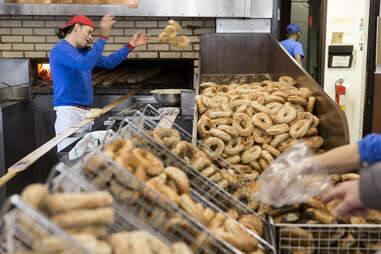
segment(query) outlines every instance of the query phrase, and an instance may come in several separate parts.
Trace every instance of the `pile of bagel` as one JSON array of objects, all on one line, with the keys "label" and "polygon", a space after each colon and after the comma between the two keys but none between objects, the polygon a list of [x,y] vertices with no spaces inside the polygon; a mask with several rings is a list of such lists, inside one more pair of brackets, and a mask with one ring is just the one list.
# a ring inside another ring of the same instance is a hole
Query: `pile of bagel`
[{"label": "pile of bagel", "polygon": [[190,42],[188,37],[186,36],[178,36],[178,34],[182,29],[181,25],[177,22],[173,20],[168,20],[169,25],[165,27],[164,31],[159,35],[159,41],[162,43],[170,43],[172,46],[180,48],[186,49],[190,47]]},{"label": "pile of bagel", "polygon": [[[113,196],[106,191],[59,193],[50,194],[48,189],[43,184],[31,184],[26,187],[21,194],[21,199],[32,208],[40,212],[57,226],[65,231],[76,241],[93,254],[116,254],[129,253],[137,253],[154,254],[165,253],[174,254],[187,253],[185,254],[193,253],[184,242],[176,242],[170,247],[157,238],[144,231],[125,231],[110,233],[110,229],[115,222],[115,216],[114,209],[110,206],[114,201]],[[53,234],[43,227],[36,221],[24,213],[19,213],[17,217],[17,223],[23,232],[23,241],[32,246],[33,250],[28,252],[17,251],[8,253],[29,253],[70,254],[81,253],[81,250],[73,247],[71,243],[64,238]]]},{"label": "pile of bagel", "polygon": [[[194,227],[189,220],[179,215],[175,216],[163,208],[160,198],[145,188],[142,182],[159,193],[169,201],[195,219],[205,227],[209,228],[213,233],[223,239],[236,248],[246,253],[261,253],[258,242],[246,229],[251,231],[260,236],[263,234],[263,223],[257,216],[240,214],[234,208],[227,211],[230,217],[225,214],[204,206],[200,203],[195,201],[190,195],[190,186],[188,178],[184,172],[178,168],[170,166],[166,166],[152,153],[134,145],[142,141],[135,140],[135,142],[127,139],[119,139],[105,147],[104,154],[113,160],[123,168],[136,176],[141,182],[120,170],[116,170],[113,165],[99,155],[88,156],[85,161],[86,178],[100,189],[108,189],[117,197],[123,200],[123,203],[130,205],[131,209],[139,208],[138,215],[145,222],[163,226],[168,230],[176,231],[175,227],[180,227],[192,234],[199,244],[209,244],[211,237],[206,232]],[[167,140],[162,134],[160,128],[153,136],[159,132],[162,141],[169,145],[177,146],[172,138]],[[197,249],[195,243],[186,242],[192,247]]]},{"label": "pile of bagel", "polygon": [[318,151],[325,141],[318,134],[319,119],[312,114],[316,100],[311,89],[307,88],[297,88],[295,80],[288,76],[281,76],[277,82],[268,80],[246,84],[233,83],[228,85],[221,85],[211,82],[205,82],[200,85],[200,94],[195,99],[199,115],[198,127],[198,137],[208,147],[244,173],[250,173],[254,171],[262,172],[279,154],[298,141],[302,141]]},{"label": "pile of bagel", "polygon": [[[297,224],[294,226],[279,226],[279,241],[282,253],[295,253],[297,248],[300,253],[315,253],[315,250],[320,249],[320,253],[325,253],[323,249],[329,248],[346,252],[347,250],[352,249],[347,253],[373,253],[381,247],[380,228],[362,228],[361,225],[369,224],[378,225],[381,223],[381,212],[374,210],[370,210],[367,217],[334,218],[331,214],[332,210],[337,206],[340,200],[332,200],[326,204],[321,201],[321,196],[319,195],[306,202],[276,209],[266,205],[260,205],[259,211],[272,216],[275,223],[280,224],[284,223],[289,224]],[[351,174],[335,175],[331,176],[332,182],[339,185],[346,181],[357,180],[360,174]],[[324,225],[331,225],[333,224],[353,224],[353,227],[324,227]],[[322,227],[308,227],[317,223]],[[360,251],[362,248],[364,252]]]}]

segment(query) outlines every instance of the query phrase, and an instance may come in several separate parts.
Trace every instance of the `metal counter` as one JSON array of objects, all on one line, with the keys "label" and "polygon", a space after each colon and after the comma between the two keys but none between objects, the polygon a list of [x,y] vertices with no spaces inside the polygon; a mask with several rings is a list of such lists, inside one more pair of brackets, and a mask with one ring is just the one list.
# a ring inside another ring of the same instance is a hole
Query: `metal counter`
[{"label": "metal counter", "polygon": [[319,133],[325,140],[323,148],[327,150],[349,143],[349,131],[347,121],[344,113],[328,95],[324,91],[316,81],[302,68],[295,61],[280,45],[270,34],[208,34],[201,37],[200,59],[199,72],[201,75],[199,82],[208,75],[221,74],[263,74],[267,73],[276,78],[282,75],[288,75],[293,77],[297,82],[299,87],[306,87],[312,89],[316,98],[315,113],[320,118]]}]

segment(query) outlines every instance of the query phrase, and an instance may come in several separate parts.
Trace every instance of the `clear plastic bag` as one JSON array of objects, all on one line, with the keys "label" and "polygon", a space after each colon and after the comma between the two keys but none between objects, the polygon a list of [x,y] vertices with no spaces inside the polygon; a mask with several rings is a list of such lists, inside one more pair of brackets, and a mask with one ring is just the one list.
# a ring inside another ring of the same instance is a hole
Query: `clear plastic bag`
[{"label": "clear plastic bag", "polygon": [[327,169],[323,167],[321,163],[315,159],[312,159],[313,152],[305,143],[297,143],[279,156],[277,158],[259,177],[258,182],[260,187],[259,191],[253,194],[254,199],[266,204],[276,207],[281,207],[285,205],[290,205],[306,201],[311,198],[317,195],[331,186],[330,177]]}]

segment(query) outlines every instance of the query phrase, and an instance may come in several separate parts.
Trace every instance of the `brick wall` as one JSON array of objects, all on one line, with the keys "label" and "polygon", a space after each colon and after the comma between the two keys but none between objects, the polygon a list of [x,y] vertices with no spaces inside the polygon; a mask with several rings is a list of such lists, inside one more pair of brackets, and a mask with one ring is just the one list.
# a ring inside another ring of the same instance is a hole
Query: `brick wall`
[{"label": "brick wall", "polygon": [[[117,50],[130,40],[133,34],[140,30],[151,35],[151,40],[149,44],[138,48],[129,54],[129,58],[182,58],[195,59],[195,66],[198,65],[200,35],[204,33],[214,33],[216,29],[216,23],[214,18],[175,18],[184,28],[179,34],[189,36],[191,43],[191,48],[184,50],[177,48],[173,48],[171,45],[158,42],[158,36],[167,24],[168,18],[156,17],[151,18],[141,17],[117,17],[117,23],[113,26],[112,35],[106,45],[104,54],[107,55],[112,53]],[[49,52],[58,40],[55,34],[55,28],[66,23],[70,16],[18,16],[0,15],[0,57],[5,58],[44,58],[49,57]],[[97,26],[101,17],[91,17]],[[94,35],[97,35],[99,30],[97,28]]]}]

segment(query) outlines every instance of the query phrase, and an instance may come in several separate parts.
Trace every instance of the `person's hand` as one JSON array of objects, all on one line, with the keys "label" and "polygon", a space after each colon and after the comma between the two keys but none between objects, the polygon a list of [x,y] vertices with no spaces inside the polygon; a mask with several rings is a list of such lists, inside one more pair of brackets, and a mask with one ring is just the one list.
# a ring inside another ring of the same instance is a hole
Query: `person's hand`
[{"label": "person's hand", "polygon": [[144,34],[143,36],[142,32],[137,32],[133,37],[131,41],[130,42],[131,46],[136,47],[142,46],[143,45],[149,42],[150,38],[150,35]]},{"label": "person's hand", "polygon": [[332,211],[332,215],[337,218],[340,217],[350,217],[355,216],[357,217],[366,216],[368,210],[361,201],[359,187],[359,180],[352,181],[346,182],[335,188],[325,195],[323,197],[322,202],[328,202],[335,199],[340,199],[341,201],[336,208]]},{"label": "person's hand", "polygon": [[109,14],[108,14],[104,16],[103,16],[100,22],[100,26],[99,24],[100,30],[100,34],[103,36],[107,37],[109,36],[111,32],[112,26],[116,22],[113,15]]}]

